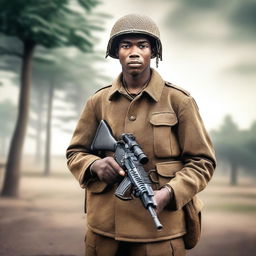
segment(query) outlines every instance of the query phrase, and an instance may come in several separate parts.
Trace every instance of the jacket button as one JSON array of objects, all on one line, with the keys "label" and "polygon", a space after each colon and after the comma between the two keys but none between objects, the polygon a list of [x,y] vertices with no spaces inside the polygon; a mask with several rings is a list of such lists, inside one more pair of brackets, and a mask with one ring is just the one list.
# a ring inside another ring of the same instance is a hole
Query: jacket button
[{"label": "jacket button", "polygon": [[136,119],[136,117],[132,115],[132,116],[129,117],[130,122],[131,121],[135,121]]}]

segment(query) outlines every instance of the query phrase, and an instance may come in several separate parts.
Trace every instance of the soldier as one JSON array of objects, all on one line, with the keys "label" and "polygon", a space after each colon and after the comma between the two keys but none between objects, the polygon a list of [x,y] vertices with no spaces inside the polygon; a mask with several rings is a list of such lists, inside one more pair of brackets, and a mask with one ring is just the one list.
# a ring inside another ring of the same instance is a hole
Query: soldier
[{"label": "soldier", "polygon": [[[107,48],[107,55],[119,60],[122,68],[121,74],[114,80],[112,84],[101,89],[89,98],[82,113],[67,151],[68,167],[86,192],[86,206],[88,230],[86,237],[86,255],[110,256],[119,255],[160,256],[170,255],[181,256],[185,255],[185,250],[195,246],[200,232],[200,204],[195,195],[204,189],[211,178],[216,164],[214,152],[210,139],[201,119],[196,103],[189,93],[181,88],[163,80],[156,70],[150,67],[151,59],[156,58],[156,62],[162,59],[162,47],[159,30],[155,23],[148,16],[131,14],[120,18],[113,26]],[[100,120],[106,120],[112,129],[114,137],[118,138],[123,133],[132,133],[150,160],[144,167],[152,182],[157,206],[156,210],[163,227],[162,231],[157,231],[148,213],[137,198],[129,201],[123,201],[113,195],[119,180],[125,175],[124,171],[116,162],[110,152],[104,152],[104,155],[96,155],[90,149],[91,144]]]}]

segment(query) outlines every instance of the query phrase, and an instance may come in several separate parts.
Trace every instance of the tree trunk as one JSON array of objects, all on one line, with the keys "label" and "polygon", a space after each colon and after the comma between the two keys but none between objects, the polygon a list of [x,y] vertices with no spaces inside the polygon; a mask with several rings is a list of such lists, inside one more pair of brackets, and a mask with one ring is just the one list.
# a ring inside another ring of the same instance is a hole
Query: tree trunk
[{"label": "tree trunk", "polygon": [[38,115],[37,125],[36,134],[36,146],[35,159],[35,163],[38,165],[40,165],[42,158],[42,118],[41,120],[42,115],[42,111],[39,110]]},{"label": "tree trunk", "polygon": [[49,86],[48,106],[47,113],[47,118],[46,123],[47,121],[46,134],[46,139],[45,158],[45,164],[44,175],[47,176],[50,174],[51,160],[51,134],[52,116],[53,97],[54,93],[54,83],[51,83]]},{"label": "tree trunk", "polygon": [[38,100],[39,105],[37,111],[37,120],[36,139],[36,146],[35,159],[35,163],[38,165],[40,165],[42,160],[42,148],[43,148],[42,144],[43,144],[42,140],[43,122],[43,113],[44,115],[43,107],[42,107],[44,104],[44,94],[43,90],[39,89],[39,93],[36,94],[36,97]]},{"label": "tree trunk", "polygon": [[19,106],[17,119],[9,150],[6,168],[4,183],[2,194],[4,196],[17,197],[19,192],[20,171],[21,163],[22,152],[25,136],[28,119],[29,113],[29,102],[31,86],[31,71],[33,54],[35,47],[35,43],[28,41],[24,41],[24,48],[22,61],[21,74],[21,87],[20,89],[18,106]]},{"label": "tree trunk", "polygon": [[231,176],[230,185],[235,186],[237,185],[238,177],[238,167],[236,162],[232,161],[231,164]]}]

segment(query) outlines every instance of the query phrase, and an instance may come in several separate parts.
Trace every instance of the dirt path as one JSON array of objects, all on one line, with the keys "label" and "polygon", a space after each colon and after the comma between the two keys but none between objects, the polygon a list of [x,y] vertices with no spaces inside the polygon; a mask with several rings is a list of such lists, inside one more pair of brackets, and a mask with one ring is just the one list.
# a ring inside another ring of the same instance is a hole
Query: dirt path
[{"label": "dirt path", "polygon": [[249,256],[256,255],[256,221],[255,216],[246,214],[239,214],[228,212],[229,213],[217,212],[204,212],[203,228],[202,232],[202,236],[200,241],[197,247],[192,250],[188,255],[191,256]]},{"label": "dirt path", "polygon": [[[26,176],[22,178],[21,191],[22,198],[13,200],[4,198],[0,198],[0,256],[83,256],[83,246],[84,229],[86,220],[83,211],[83,192],[74,179],[66,177],[55,177],[47,178]],[[240,211],[225,211],[214,208],[216,201],[224,203],[227,197],[216,197],[226,193],[224,187],[222,190],[213,185],[203,196],[209,207],[204,209],[202,238],[198,246],[187,254],[190,256],[247,256],[256,255],[256,224],[255,211],[248,212]],[[228,191],[230,198],[239,192],[240,198],[237,198],[238,202],[247,202],[251,204],[255,198],[256,193],[255,189],[246,193],[239,191],[236,189],[232,192]],[[243,201],[243,193],[248,196]]]},{"label": "dirt path", "polygon": [[49,255],[78,256],[83,255],[83,243],[85,220],[85,216],[83,213],[83,190],[81,190],[74,180],[65,178],[36,178],[26,177],[22,179],[21,193],[22,198],[15,200],[5,199],[0,199],[0,256],[34,256]]}]

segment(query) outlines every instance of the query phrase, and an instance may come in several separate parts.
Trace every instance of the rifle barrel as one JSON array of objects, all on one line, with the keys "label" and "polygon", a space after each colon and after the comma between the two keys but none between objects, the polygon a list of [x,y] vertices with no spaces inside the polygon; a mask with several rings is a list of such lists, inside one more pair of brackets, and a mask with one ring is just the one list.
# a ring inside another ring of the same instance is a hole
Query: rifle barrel
[{"label": "rifle barrel", "polygon": [[161,230],[163,227],[158,218],[154,208],[151,206],[149,206],[148,209],[151,215],[155,225],[158,230]]}]

